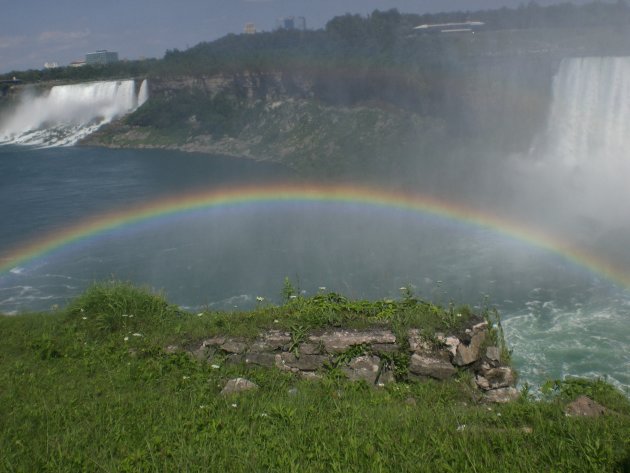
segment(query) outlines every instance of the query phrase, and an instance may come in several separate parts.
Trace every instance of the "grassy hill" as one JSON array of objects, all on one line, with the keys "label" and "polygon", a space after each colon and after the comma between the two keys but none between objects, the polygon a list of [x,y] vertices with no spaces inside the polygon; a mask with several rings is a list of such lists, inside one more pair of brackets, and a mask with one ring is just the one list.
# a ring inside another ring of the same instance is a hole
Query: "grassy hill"
[{"label": "grassy hill", "polygon": [[[185,351],[198,339],[222,333],[250,338],[263,329],[273,327],[297,333],[299,327],[365,326],[423,327],[427,336],[472,316],[463,308],[457,309],[464,317],[452,319],[453,310],[418,301],[409,292],[401,300],[384,302],[350,301],[338,295],[321,294],[312,298],[292,297],[291,285],[285,286],[286,303],[277,307],[262,301],[256,310],[245,313],[185,313],[150,292],[121,283],[95,285],[63,311],[0,318],[0,424],[0,471],[243,471],[357,471],[621,472],[630,469],[630,402],[603,381],[568,380],[549,384],[536,401],[525,387],[520,400],[500,405],[480,403],[465,375],[446,381],[399,381],[378,389],[361,382],[349,382],[334,369],[322,372],[320,381],[303,380],[288,372],[228,363],[199,361]],[[564,408],[577,394],[586,394],[608,408],[606,415],[595,418],[565,416]],[[228,378],[245,377],[259,385],[259,389],[225,397],[221,392]],[[173,343],[184,349],[172,350]]]}]

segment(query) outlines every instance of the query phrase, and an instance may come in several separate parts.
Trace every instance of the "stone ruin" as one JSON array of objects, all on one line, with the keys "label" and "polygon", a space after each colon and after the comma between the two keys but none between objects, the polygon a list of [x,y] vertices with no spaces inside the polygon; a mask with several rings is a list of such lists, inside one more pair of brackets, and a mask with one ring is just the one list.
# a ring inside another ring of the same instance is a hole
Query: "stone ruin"
[{"label": "stone ruin", "polygon": [[[437,333],[431,339],[425,338],[417,328],[408,330],[406,340],[399,341],[393,331],[387,328],[350,329],[334,328],[316,330],[300,335],[299,340],[289,332],[278,330],[269,330],[262,333],[254,340],[224,336],[217,336],[203,340],[189,348],[191,355],[200,360],[212,363],[242,364],[284,370],[309,379],[320,379],[327,368],[336,367],[351,380],[362,380],[373,386],[381,386],[395,381],[395,374],[418,380],[426,379],[447,380],[464,371],[472,373],[474,385],[487,402],[507,402],[518,398],[519,392],[515,389],[516,377],[514,371],[502,360],[500,347],[490,345],[488,322],[480,322],[456,335]],[[405,360],[406,367],[395,366]],[[169,347],[167,351],[175,351],[177,347]]]}]

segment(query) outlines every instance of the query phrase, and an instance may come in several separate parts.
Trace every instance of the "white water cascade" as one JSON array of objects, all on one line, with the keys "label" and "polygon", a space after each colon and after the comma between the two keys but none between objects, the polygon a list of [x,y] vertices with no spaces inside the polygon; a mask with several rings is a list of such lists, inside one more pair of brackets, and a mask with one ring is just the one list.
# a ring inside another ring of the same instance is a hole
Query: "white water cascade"
[{"label": "white water cascade", "polygon": [[559,159],[566,165],[578,168],[598,159],[598,167],[616,166],[619,161],[628,161],[627,156],[630,149],[630,57],[588,57],[567,59],[563,60],[553,82],[553,102],[548,122],[549,153]]},{"label": "white water cascade", "polygon": [[52,87],[47,93],[40,95],[25,93],[16,108],[4,116],[0,117],[0,144],[20,144],[46,147],[51,146],[65,146],[72,145],[95,131],[101,126],[137,109],[148,99],[148,87],[145,79],[136,94],[135,80],[124,80],[122,81],[108,81],[58,86]]},{"label": "white water cascade", "polygon": [[627,183],[630,179],[630,57],[585,57],[563,59],[553,80],[553,98],[543,139],[531,152],[538,158],[534,167],[529,159],[524,165],[530,168],[522,172],[528,176],[535,193],[544,194],[545,203],[540,203],[541,209],[554,202],[563,207],[554,211],[558,215],[594,219],[602,224],[606,222],[626,225],[628,221],[627,202],[630,197]]}]

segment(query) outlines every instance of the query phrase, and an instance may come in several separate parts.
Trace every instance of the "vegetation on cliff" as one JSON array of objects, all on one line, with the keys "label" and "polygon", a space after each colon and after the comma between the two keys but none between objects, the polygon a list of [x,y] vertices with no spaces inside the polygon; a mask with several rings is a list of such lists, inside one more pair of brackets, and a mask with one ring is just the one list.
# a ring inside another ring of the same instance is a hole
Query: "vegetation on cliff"
[{"label": "vegetation on cliff", "polygon": [[[246,337],[263,328],[278,327],[299,335],[298,326],[319,326],[388,324],[439,329],[456,326],[471,315],[465,308],[442,308],[416,299],[408,291],[400,301],[350,301],[338,295],[322,293],[312,298],[297,297],[291,284],[284,285],[285,305],[274,306],[261,299],[258,309],[248,313],[185,313],[159,296],[123,283],[95,285],[63,311],[0,318],[3,343],[0,349],[0,418],[3,428],[0,437],[0,468],[4,471],[456,471],[521,471],[621,472],[628,470],[630,459],[630,405],[625,397],[602,381],[568,380],[549,384],[537,402],[526,391],[519,401],[499,406],[478,403],[470,390],[470,379],[461,376],[449,382],[397,382],[378,390],[362,382],[347,382],[333,369],[316,382],[301,380],[291,373],[228,363],[211,364],[166,348],[172,343],[183,345],[210,335],[229,333]],[[564,405],[578,394],[586,394],[608,408],[605,415],[593,419],[565,416]],[[219,394],[227,379],[247,375],[260,389],[230,396]]]}]

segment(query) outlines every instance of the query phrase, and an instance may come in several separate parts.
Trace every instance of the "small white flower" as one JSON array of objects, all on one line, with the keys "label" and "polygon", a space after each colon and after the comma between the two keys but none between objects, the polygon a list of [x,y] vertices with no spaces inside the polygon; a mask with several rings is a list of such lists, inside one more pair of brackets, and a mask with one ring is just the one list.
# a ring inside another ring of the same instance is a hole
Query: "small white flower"
[{"label": "small white flower", "polygon": [[457,313],[456,316],[458,317],[462,317],[462,314],[461,313]]},{"label": "small white flower", "polygon": [[82,308],[80,308],[80,312],[83,313],[86,311]]},{"label": "small white flower", "polygon": [[133,333],[132,336],[137,337],[141,337],[144,336],[140,333]]},{"label": "small white flower", "polygon": [[262,413],[261,412],[260,417],[268,417],[268,414],[266,413]]},{"label": "small white flower", "polygon": [[230,407],[236,408],[237,406],[237,404],[235,403],[230,405],[232,406]]},{"label": "small white flower", "polygon": [[125,317],[130,317],[126,314],[123,314],[120,316]]},{"label": "small white flower", "polygon": [[132,318],[135,316],[132,314],[131,314],[127,317]]},{"label": "small white flower", "polygon": [[322,286],[321,285],[318,289],[320,290],[318,291],[325,291],[326,289],[326,287]]},{"label": "small white flower", "polygon": [[266,299],[265,298],[261,296],[257,296],[256,299],[256,301],[261,302],[262,302]]},{"label": "small white flower", "polygon": [[274,319],[273,323],[274,322],[275,323],[279,323],[279,320],[278,319]]},{"label": "small white flower", "polygon": [[124,341],[128,341],[129,339],[128,335],[127,337],[126,335],[124,338]]},{"label": "small white flower", "polygon": [[199,312],[201,313],[197,313],[198,318],[199,317],[203,316],[203,312]]},{"label": "small white flower", "polygon": [[458,424],[457,428],[456,430],[460,432],[465,430],[466,428],[466,424]]},{"label": "small white flower", "polygon": [[297,295],[290,295],[289,298],[292,299],[296,299],[297,297]]},{"label": "small white flower", "polygon": [[501,413],[497,413],[497,416],[501,417],[499,416],[503,415]]},{"label": "small white flower", "polygon": [[82,320],[87,320],[87,317],[83,316],[85,317],[82,317]]},{"label": "small white flower", "polygon": [[199,408],[202,409],[206,409],[209,407],[206,405],[200,405]]},{"label": "small white flower", "polygon": [[221,367],[218,365],[214,364],[210,366],[214,369],[218,369]]},{"label": "small white flower", "polygon": [[399,290],[401,291],[405,291],[408,289],[405,287],[400,287]]},{"label": "small white flower", "polygon": [[182,376],[182,379],[185,380],[190,379],[190,376],[184,376],[186,375]]}]

